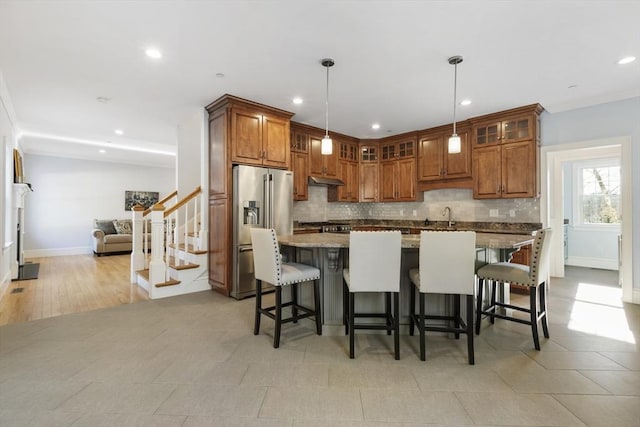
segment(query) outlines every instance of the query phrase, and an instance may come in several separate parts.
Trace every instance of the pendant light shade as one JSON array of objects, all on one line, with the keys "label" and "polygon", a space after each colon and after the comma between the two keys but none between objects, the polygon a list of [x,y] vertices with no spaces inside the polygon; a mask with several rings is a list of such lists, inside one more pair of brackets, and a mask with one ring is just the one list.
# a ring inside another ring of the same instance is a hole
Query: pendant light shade
[{"label": "pendant light shade", "polygon": [[333,143],[328,133],[329,125],[329,68],[334,65],[333,59],[326,58],[321,61],[321,63],[326,69],[326,108],[325,135],[321,143],[321,155],[331,155],[333,150]]},{"label": "pendant light shade", "polygon": [[454,65],[454,82],[453,117],[453,134],[449,137],[448,144],[448,153],[452,154],[461,153],[461,138],[457,135],[456,130],[456,115],[457,93],[457,65],[463,61],[463,56],[453,56],[448,59],[448,64]]}]

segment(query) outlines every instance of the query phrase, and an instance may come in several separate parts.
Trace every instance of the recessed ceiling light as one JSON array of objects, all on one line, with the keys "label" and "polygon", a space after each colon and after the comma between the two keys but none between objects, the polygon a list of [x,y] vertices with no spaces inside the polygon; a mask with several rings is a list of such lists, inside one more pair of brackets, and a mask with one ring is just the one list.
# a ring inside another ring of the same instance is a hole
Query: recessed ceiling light
[{"label": "recessed ceiling light", "polygon": [[99,152],[101,154],[105,154],[106,152],[106,150],[104,149],[100,149]]},{"label": "recessed ceiling light", "polygon": [[102,96],[98,96],[97,98],[96,96],[96,100],[101,103],[108,103],[111,99],[107,97]]},{"label": "recessed ceiling light", "polygon": [[162,52],[155,48],[149,48],[145,50],[145,54],[149,57],[154,59],[158,59],[162,57]]},{"label": "recessed ceiling light", "polygon": [[376,130],[380,129],[380,125],[379,123],[375,123],[371,125],[371,128],[374,130]]},{"label": "recessed ceiling light", "polygon": [[296,98],[293,98],[292,102],[297,105],[299,105],[303,103],[303,102],[302,98],[298,97],[294,97]]},{"label": "recessed ceiling light", "polygon": [[630,56],[620,59],[617,63],[620,65],[623,65],[628,64],[636,60],[636,57]]},{"label": "recessed ceiling light", "polygon": [[119,129],[115,129],[114,132],[115,134],[120,135],[120,136],[124,134],[123,130]]},{"label": "recessed ceiling light", "polygon": [[473,102],[469,99],[465,99],[460,102],[460,105],[465,106],[467,106],[471,104]]},{"label": "recessed ceiling light", "polygon": [[219,73],[221,72],[217,73],[214,75],[218,78],[224,78],[225,76],[225,74],[223,73]]},{"label": "recessed ceiling light", "polygon": [[570,89],[572,89],[577,87],[577,84],[572,84],[567,87]]}]

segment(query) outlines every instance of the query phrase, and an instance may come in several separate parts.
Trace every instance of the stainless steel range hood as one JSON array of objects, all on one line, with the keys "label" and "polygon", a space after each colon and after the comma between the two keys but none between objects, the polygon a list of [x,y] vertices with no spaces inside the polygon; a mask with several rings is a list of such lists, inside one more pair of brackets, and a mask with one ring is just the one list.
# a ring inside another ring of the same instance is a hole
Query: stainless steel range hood
[{"label": "stainless steel range hood", "polygon": [[318,186],[343,186],[345,185],[343,181],[339,179],[335,178],[322,177],[308,176],[308,184]]}]

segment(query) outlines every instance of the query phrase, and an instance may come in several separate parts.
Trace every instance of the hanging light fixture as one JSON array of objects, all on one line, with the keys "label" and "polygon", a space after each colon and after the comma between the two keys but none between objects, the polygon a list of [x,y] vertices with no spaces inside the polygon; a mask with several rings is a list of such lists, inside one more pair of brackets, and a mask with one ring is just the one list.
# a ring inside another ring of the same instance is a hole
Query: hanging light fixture
[{"label": "hanging light fixture", "polygon": [[449,137],[448,142],[448,153],[453,154],[461,152],[461,138],[457,135],[456,130],[456,115],[457,93],[457,65],[463,61],[463,56],[453,56],[448,59],[448,63],[454,66],[454,92],[453,115],[453,134]]},{"label": "hanging light fixture", "polygon": [[329,136],[328,132],[329,126],[329,68],[334,65],[334,59],[326,58],[321,61],[321,64],[325,67],[327,71],[326,80],[326,118],[325,125],[326,132],[324,137],[321,142],[321,155],[331,155],[332,153],[333,145],[332,140]]}]

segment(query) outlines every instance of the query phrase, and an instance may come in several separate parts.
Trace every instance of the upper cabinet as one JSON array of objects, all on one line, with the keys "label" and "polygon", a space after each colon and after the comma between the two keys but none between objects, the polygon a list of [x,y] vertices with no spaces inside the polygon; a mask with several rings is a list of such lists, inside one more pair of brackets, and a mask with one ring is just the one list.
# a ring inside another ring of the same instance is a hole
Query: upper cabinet
[{"label": "upper cabinet", "polygon": [[335,137],[333,141],[332,155],[323,155],[321,152],[321,143],[323,136],[321,135],[310,135],[310,155],[309,176],[328,177],[336,178],[338,173],[337,168],[338,149]]},{"label": "upper cabinet", "polygon": [[336,143],[338,147],[338,177],[344,182],[343,186],[336,186],[328,188],[328,201],[355,202],[359,202],[358,146],[356,141],[344,141],[337,138]]},{"label": "upper cabinet", "polygon": [[461,149],[460,153],[448,153],[448,139],[451,135],[451,130],[452,126],[448,125],[427,133],[419,135],[418,150],[418,181],[438,181],[458,179],[471,177],[471,147],[469,135],[469,129],[458,129],[457,132],[461,139]]},{"label": "upper cabinet", "polygon": [[291,159],[292,170],[294,174],[294,182],[293,195],[295,201],[301,201],[308,200],[308,186],[309,164],[309,139],[308,134],[291,130]]},{"label": "upper cabinet", "polygon": [[379,169],[380,187],[380,201],[411,201],[422,200],[423,193],[417,191],[416,156],[417,138],[414,133],[411,133],[387,139],[380,143],[380,165]]},{"label": "upper cabinet", "polygon": [[370,145],[363,145],[359,147],[360,154],[359,173],[359,202],[379,202],[379,146],[375,143]]},{"label": "upper cabinet", "polygon": [[487,198],[530,198],[539,196],[539,140],[540,136],[539,127],[539,115],[543,110],[539,103],[529,106],[494,114],[476,119],[472,119],[473,123],[473,192],[474,198],[480,199]]},{"label": "upper cabinet", "polygon": [[248,106],[241,105],[231,107],[231,158],[233,163],[254,165],[288,169],[290,165],[290,142],[289,117],[283,117]]}]

